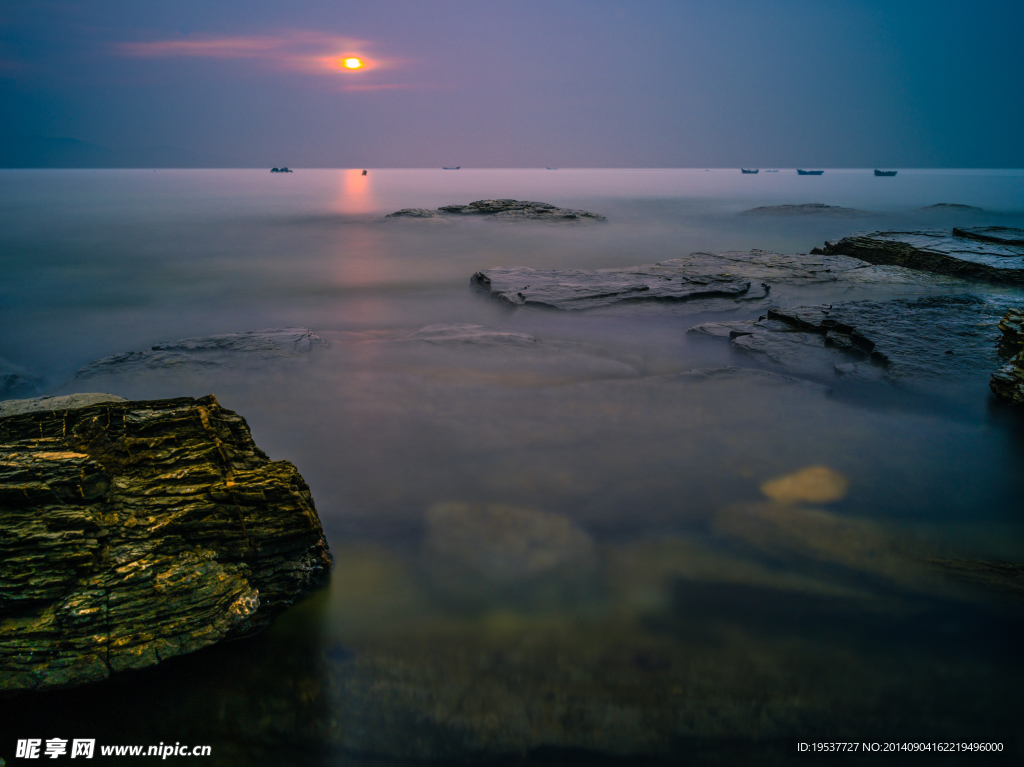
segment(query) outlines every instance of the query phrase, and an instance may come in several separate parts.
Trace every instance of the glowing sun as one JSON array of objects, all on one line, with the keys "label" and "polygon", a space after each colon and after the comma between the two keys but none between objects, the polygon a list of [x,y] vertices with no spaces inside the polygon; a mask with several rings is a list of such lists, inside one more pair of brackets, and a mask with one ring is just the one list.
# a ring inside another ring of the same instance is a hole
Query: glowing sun
[{"label": "glowing sun", "polygon": [[358,58],[346,58],[343,63],[345,68],[352,69],[358,69],[363,66],[363,62]]}]

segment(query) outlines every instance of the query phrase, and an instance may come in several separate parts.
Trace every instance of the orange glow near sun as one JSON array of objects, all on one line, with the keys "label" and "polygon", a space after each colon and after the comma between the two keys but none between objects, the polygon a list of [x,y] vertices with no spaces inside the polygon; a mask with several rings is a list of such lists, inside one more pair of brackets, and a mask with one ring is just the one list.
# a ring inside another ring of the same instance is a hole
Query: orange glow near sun
[{"label": "orange glow near sun", "polygon": [[363,67],[362,61],[358,58],[346,58],[344,61],[344,67],[351,69],[357,69]]}]

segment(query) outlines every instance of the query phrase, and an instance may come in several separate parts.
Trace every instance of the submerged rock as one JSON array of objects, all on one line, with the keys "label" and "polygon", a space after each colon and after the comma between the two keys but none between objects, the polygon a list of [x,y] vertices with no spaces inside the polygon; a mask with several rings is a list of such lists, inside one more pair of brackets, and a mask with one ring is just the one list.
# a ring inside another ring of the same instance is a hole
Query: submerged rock
[{"label": "submerged rock", "polygon": [[546,608],[577,603],[595,590],[597,575],[597,558],[594,543],[588,534],[565,517],[536,510],[499,504],[475,505],[463,503],[437,504],[427,512],[427,534],[423,551],[424,566],[431,585],[442,601],[470,607],[490,607],[509,604],[529,608]]},{"label": "submerged rock", "polygon": [[575,223],[592,222],[603,222],[607,220],[604,216],[587,211],[572,209],[563,209],[547,203],[506,199],[498,200],[479,200],[466,205],[448,205],[434,210],[414,208],[398,210],[384,218],[405,218],[424,219],[460,216],[482,216],[490,219],[518,221],[524,220],[543,221],[555,221]]},{"label": "submerged rock", "polygon": [[771,216],[812,215],[842,217],[860,217],[872,215],[868,212],[861,210],[817,203],[807,204],[764,206],[742,212],[740,215],[767,215]]},{"label": "submerged rock", "polygon": [[171,371],[185,369],[227,367],[250,360],[286,359],[298,357],[316,348],[327,346],[326,341],[306,328],[280,328],[187,339],[158,343],[147,350],[113,355],[90,363],[77,372],[75,378],[80,380],[102,375],[132,373],[153,370]]},{"label": "submerged rock", "polygon": [[42,378],[17,365],[0,358],[0,399],[16,396],[22,396],[37,392],[43,383]]},{"label": "submerged rock", "polygon": [[254,444],[245,419],[219,405],[214,397],[129,402],[105,395],[74,395],[37,402],[9,403],[0,420],[0,616],[0,690],[39,689],[93,682],[121,670],[144,667],[264,627],[270,618],[323,583],[331,567],[327,547],[308,486],[289,461],[272,461]]},{"label": "submerged rock", "polygon": [[1024,311],[1010,309],[997,325],[1002,333],[999,349],[1004,356],[1012,356],[1011,360],[992,374],[990,381],[990,388],[997,396],[1018,404],[1024,404]]},{"label": "submerged rock", "polygon": [[771,309],[761,320],[701,324],[688,329],[692,332],[727,339],[738,349],[765,357],[794,373],[830,377],[836,374],[865,378],[952,380],[979,374],[997,365],[998,356],[986,327],[994,325],[1009,301],[1001,298],[970,295],[940,295],[880,302],[866,301],[837,303],[829,305]]},{"label": "submerged rock", "polygon": [[889,264],[967,279],[1014,285],[1024,285],[1024,246],[998,241],[984,241],[959,237],[952,233],[936,230],[907,232],[892,231],[850,235],[835,243],[826,242],[823,248],[814,248],[810,253],[825,255],[847,255],[875,264]]}]

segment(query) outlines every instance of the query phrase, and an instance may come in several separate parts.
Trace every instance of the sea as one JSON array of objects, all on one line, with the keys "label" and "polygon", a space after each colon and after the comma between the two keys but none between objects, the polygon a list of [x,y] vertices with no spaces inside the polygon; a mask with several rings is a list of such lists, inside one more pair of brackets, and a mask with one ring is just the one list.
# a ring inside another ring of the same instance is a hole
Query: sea
[{"label": "sea", "polygon": [[[34,377],[37,395],[99,390],[135,399],[208,395],[246,418],[256,443],[273,458],[292,461],[309,485],[334,558],[331,585],[283,614],[264,632],[82,687],[0,699],[0,754],[12,765],[17,738],[86,738],[115,745],[210,745],[206,765],[580,764],[789,763],[801,743],[842,742],[911,748],[938,760],[941,744],[999,743],[1008,754],[1024,750],[1024,600],[1024,417],[992,397],[986,372],[894,383],[794,374],[723,341],[686,332],[699,323],[757,319],[765,308],[634,304],[614,310],[566,311],[505,305],[471,287],[475,272],[496,267],[591,270],[652,264],[704,251],[803,253],[856,232],[1024,224],[1024,170],[908,169],[882,179],[867,169],[827,169],[821,176],[711,169],[299,169],[287,175],[258,170],[0,170],[0,359]],[[307,328],[325,342],[299,358],[76,379],[92,361],[170,341],[276,328]],[[601,213],[606,224],[384,219],[393,212],[506,197]],[[964,291],[951,285],[839,287],[820,283],[772,287],[774,306],[797,306]],[[809,203],[856,209],[852,214],[741,215],[757,207]],[[1024,305],[1024,291],[977,286],[971,291]]]}]

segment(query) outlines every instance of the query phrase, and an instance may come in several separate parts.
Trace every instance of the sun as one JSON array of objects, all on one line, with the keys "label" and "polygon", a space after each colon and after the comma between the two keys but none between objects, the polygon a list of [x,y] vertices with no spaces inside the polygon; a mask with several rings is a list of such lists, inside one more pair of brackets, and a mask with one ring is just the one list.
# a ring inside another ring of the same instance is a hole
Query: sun
[{"label": "sun", "polygon": [[363,66],[363,62],[358,58],[346,58],[343,63],[346,68],[351,69],[358,69]]}]

